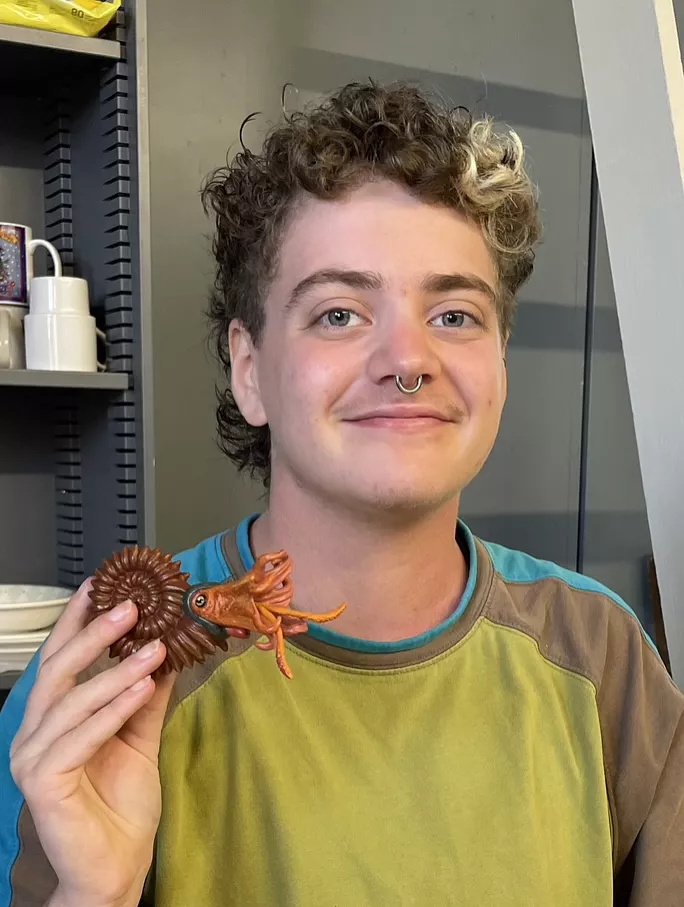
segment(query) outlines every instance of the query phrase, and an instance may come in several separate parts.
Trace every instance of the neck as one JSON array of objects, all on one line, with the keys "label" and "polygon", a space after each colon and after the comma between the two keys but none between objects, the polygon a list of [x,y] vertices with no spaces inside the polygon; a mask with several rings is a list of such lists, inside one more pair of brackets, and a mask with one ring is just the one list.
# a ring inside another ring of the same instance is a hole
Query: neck
[{"label": "neck", "polygon": [[272,490],[267,511],[253,523],[250,542],[255,556],[285,548],[294,562],[295,607],[317,613],[327,611],[347,601],[346,611],[329,627],[334,631],[363,639],[378,641],[395,641],[423,633],[447,618],[457,606],[467,583],[467,564],[454,537],[459,508],[457,499],[426,515],[398,518],[382,512],[374,521],[365,514],[338,511],[327,502],[298,494],[296,502],[285,500]]}]

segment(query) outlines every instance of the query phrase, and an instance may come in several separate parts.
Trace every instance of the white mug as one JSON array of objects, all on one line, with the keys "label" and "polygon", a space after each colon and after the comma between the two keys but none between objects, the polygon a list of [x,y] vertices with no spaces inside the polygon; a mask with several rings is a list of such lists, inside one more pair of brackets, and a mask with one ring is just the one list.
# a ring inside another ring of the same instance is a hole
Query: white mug
[{"label": "white mug", "polygon": [[22,305],[16,305],[2,304],[0,308],[0,369],[23,369],[25,365],[23,328],[22,324],[26,311],[26,307]]},{"label": "white mug", "polygon": [[88,282],[82,278],[66,276],[44,276],[32,278],[30,286],[30,314],[78,315],[85,316],[90,315],[89,304]]},{"label": "white mug", "polygon": [[26,358],[27,369],[61,371],[92,372],[105,371],[105,365],[97,360],[97,337],[105,340],[104,332],[97,329],[94,316],[75,314],[35,314],[31,312],[24,318]]},{"label": "white mug", "polygon": [[33,274],[33,255],[37,247],[45,247],[53,260],[55,275],[61,276],[62,266],[58,251],[52,244],[42,239],[32,239],[32,229],[26,225],[0,222],[0,304],[29,305],[29,289]]}]

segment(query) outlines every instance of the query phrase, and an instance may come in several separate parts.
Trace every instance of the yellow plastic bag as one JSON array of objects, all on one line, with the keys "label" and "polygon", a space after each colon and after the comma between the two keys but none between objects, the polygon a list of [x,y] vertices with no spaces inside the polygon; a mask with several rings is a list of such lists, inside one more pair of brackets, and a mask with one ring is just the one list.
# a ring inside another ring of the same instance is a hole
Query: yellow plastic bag
[{"label": "yellow plastic bag", "polygon": [[79,0],[75,3],[68,0],[0,0],[0,23],[88,37],[96,36],[111,20],[121,5],[121,0],[110,2],[99,2],[99,0]]}]

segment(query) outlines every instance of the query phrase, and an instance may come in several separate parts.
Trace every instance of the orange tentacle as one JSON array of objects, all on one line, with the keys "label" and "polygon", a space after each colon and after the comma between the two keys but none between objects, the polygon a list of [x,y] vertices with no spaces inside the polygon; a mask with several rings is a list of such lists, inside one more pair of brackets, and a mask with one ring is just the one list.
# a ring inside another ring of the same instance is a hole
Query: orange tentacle
[{"label": "orange tentacle", "polygon": [[262,632],[270,636],[274,633],[277,628],[282,622],[282,617],[273,615],[266,606],[259,604],[255,604],[255,608],[260,617],[262,624],[265,628]]},{"label": "orange tentacle", "polygon": [[263,634],[270,636],[280,625],[282,618],[270,614],[268,610],[260,606],[255,604],[252,620],[257,631]]},{"label": "orange tentacle", "polygon": [[258,592],[252,592],[252,600],[257,603],[267,605],[273,604],[275,606],[288,607],[291,603],[293,595],[293,585],[288,581],[285,584],[267,589],[265,588]]},{"label": "orange tentacle", "polygon": [[289,609],[292,599],[292,587],[274,590],[266,595],[260,596],[254,600],[259,604],[266,606],[271,610],[277,608]]},{"label": "orange tentacle", "polygon": [[[251,586],[252,593],[255,597],[260,596],[287,580],[294,568],[291,559],[282,552],[283,557],[275,556],[262,556],[255,564]],[[272,570],[265,570],[268,563],[272,564]]]},{"label": "orange tentacle", "polygon": [[346,603],[344,603],[332,611],[318,614],[309,612],[305,612],[292,609],[284,609],[276,607],[270,607],[269,609],[272,613],[288,617],[309,621],[316,623],[324,623],[335,619],[340,616],[346,607]]},{"label": "orange tentacle", "polygon": [[291,583],[292,564],[290,563],[272,569],[259,575],[256,580],[252,582],[252,588],[261,593],[282,583]]},{"label": "orange tentacle", "polygon": [[293,675],[285,656],[284,639],[281,627],[279,626],[276,632],[276,659],[278,666],[281,671],[287,678],[291,679]]}]

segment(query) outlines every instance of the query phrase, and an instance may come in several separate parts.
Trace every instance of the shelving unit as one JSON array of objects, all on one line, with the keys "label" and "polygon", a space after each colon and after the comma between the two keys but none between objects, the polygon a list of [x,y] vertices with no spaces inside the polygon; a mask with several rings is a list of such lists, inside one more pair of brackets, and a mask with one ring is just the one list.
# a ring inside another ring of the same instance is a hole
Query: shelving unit
[{"label": "shelving unit", "polygon": [[[30,224],[35,237],[49,239],[61,254],[64,274],[88,279],[91,311],[107,339],[107,371],[98,374],[0,370],[0,582],[54,584],[75,587],[105,558],[128,543],[144,543],[143,434],[142,396],[144,304],[140,275],[140,213],[135,64],[135,3],[120,11],[100,38],[85,38],[0,24],[2,139],[0,143],[0,221]],[[36,274],[45,273],[43,258],[36,256]],[[0,680],[0,689],[11,682],[9,675]]]},{"label": "shelving unit", "polygon": [[103,373],[59,372],[28,370],[0,370],[0,387],[27,387],[87,389],[94,390],[127,390],[130,383],[130,376],[126,373]]},{"label": "shelving unit", "polygon": [[123,52],[121,42],[115,39],[89,38],[10,25],[0,24],[0,46],[3,50],[3,55],[11,47],[16,45],[30,48],[33,53],[40,48],[88,56],[95,56],[100,58],[118,60],[122,58]]}]

